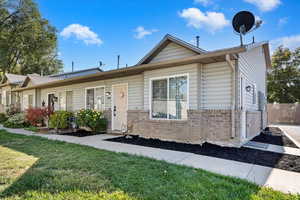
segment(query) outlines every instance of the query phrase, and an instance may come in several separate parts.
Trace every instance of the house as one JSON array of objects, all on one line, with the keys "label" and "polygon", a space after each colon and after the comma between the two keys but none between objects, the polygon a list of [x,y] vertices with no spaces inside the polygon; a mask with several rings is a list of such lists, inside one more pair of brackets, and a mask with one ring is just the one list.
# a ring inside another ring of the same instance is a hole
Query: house
[{"label": "house", "polygon": [[102,110],[109,122],[108,131],[115,133],[124,133],[132,135],[138,135],[142,137],[197,144],[207,142],[227,146],[240,146],[254,137],[266,126],[266,72],[270,64],[269,46],[267,42],[263,42],[212,51],[206,51],[170,35],[166,35],[156,46],[135,65],[130,67],[56,80],[47,81],[43,83],[29,84],[32,77],[28,77],[26,82],[20,87],[11,90],[17,92],[24,98],[24,94],[34,90],[36,100],[34,106],[40,107],[43,101],[46,105],[53,106],[55,110],[69,110],[74,111],[85,108]]},{"label": "house", "polygon": [[13,93],[12,90],[19,87],[21,83],[25,80],[26,76],[13,74],[8,73],[4,75],[0,83],[0,112],[6,112],[6,110],[10,108],[11,104],[12,105],[16,107],[21,107],[19,106],[21,105],[16,103],[19,102],[18,96],[16,96],[16,93]]},{"label": "house", "polygon": [[27,76],[12,74],[6,73],[3,77],[0,83],[0,112],[5,112],[9,109],[13,108],[23,110],[25,110],[33,106],[38,106],[42,104],[40,96],[40,90],[34,88],[30,90],[24,90],[24,92],[17,92],[11,91],[14,89],[22,87],[22,88],[37,85],[44,83],[48,83],[55,80],[60,80],[72,77],[80,76],[97,73],[102,72],[102,70],[98,68],[90,68],[88,69],[81,70],[70,72],[60,73],[48,76],[42,76],[36,73],[32,74],[28,74]]}]

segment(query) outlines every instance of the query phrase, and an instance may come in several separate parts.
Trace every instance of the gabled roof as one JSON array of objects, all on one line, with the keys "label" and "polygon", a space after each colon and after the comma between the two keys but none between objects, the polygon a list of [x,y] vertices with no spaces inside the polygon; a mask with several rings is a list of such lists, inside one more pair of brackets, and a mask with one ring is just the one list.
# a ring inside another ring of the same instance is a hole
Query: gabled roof
[{"label": "gabled roof", "polygon": [[28,83],[30,81],[32,81],[33,85],[37,85],[50,82],[53,81],[60,80],[57,78],[46,76],[41,76],[38,74],[28,74],[24,81],[22,82],[21,87],[25,87]]},{"label": "gabled roof", "polygon": [[4,82],[7,81],[7,84],[19,84],[23,82],[25,80],[26,76],[14,74],[6,73],[1,81],[1,85],[2,84],[6,83]]},{"label": "gabled roof", "polygon": [[193,45],[182,40],[176,37],[169,34],[167,34],[155,47],[138,62],[137,65],[145,64],[155,56],[165,47],[171,42],[172,42],[188,49],[198,54],[201,54],[206,52],[206,51]]}]

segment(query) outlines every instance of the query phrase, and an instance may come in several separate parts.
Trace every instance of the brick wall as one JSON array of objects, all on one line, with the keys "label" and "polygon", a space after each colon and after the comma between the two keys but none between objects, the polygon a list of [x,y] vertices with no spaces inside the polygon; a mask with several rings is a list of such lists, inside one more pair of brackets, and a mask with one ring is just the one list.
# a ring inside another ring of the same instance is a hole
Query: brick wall
[{"label": "brick wall", "polygon": [[[157,138],[157,139],[173,141],[188,143],[201,144],[206,141],[217,144],[227,146],[239,146],[239,126],[240,125],[236,124],[236,137],[232,139],[231,136],[231,110],[188,110],[188,120],[153,120],[149,119],[149,111],[137,110],[128,110],[128,133],[134,135],[139,135],[146,138]],[[238,112],[236,115],[236,119],[238,119]]]}]

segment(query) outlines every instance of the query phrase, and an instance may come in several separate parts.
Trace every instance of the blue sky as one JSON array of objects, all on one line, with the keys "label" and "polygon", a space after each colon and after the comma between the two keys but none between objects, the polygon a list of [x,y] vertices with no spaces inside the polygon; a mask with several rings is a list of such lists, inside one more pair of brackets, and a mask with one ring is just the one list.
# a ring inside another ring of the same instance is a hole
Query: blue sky
[{"label": "blue sky", "polygon": [[299,26],[300,10],[300,0],[176,0],[132,0],[128,1],[114,0],[64,0],[60,1],[36,0],[38,4],[43,17],[48,19],[58,30],[58,48],[60,57],[64,63],[64,71],[71,71],[71,62],[75,61],[75,70],[98,66],[99,60],[105,64],[103,70],[116,69],[117,55],[121,56],[121,67],[127,64],[130,66],[135,64],[156,44],[160,41],[165,34],[170,33],[193,44],[196,35],[200,35],[200,47],[207,50],[212,50],[239,45],[239,37],[232,32],[231,20],[235,13],[242,10],[249,10],[264,21],[263,26],[254,32],[250,33],[244,40],[251,41],[253,34],[257,41],[270,40],[273,48],[283,43],[286,47],[294,48],[300,45],[300,30]]}]

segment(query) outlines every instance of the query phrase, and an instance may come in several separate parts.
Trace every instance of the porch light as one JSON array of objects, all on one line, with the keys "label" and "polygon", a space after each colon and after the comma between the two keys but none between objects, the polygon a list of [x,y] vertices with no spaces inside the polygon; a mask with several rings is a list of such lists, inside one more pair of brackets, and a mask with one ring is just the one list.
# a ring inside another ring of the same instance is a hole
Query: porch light
[{"label": "porch light", "polygon": [[246,87],[246,91],[249,92],[251,91],[251,86],[249,85],[247,86]]},{"label": "porch light", "polygon": [[105,95],[108,97],[112,96],[111,95],[111,92],[107,91],[106,93],[105,91]]}]

